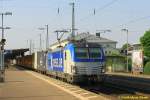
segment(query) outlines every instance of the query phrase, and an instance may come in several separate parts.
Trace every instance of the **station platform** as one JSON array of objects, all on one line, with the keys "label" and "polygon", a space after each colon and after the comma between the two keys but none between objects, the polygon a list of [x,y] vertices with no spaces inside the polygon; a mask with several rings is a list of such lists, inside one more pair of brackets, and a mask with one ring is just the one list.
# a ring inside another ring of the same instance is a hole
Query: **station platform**
[{"label": "station platform", "polygon": [[106,72],[107,75],[115,75],[122,76],[133,77],[137,78],[135,77],[140,78],[150,79],[150,75],[138,74],[129,73],[125,73],[121,72],[123,73],[119,72]]},{"label": "station platform", "polygon": [[4,83],[0,83],[0,100],[110,100],[100,95],[83,89],[77,86],[72,85],[65,82],[60,81],[50,77],[33,71],[27,70],[17,66],[10,66],[5,72],[5,81]]},{"label": "station platform", "polygon": [[77,98],[55,87],[33,76],[26,72],[26,70],[24,69],[19,68],[15,67],[12,67],[7,70],[6,69],[5,81],[4,83],[0,83],[0,100],[78,100]]},{"label": "station platform", "polygon": [[120,83],[119,86],[121,86],[134,89],[137,91],[141,91],[146,93],[149,94],[150,94],[150,75],[137,74],[127,73],[122,73],[114,72],[116,73],[111,72],[107,72],[106,74],[105,81],[109,82],[110,83],[117,84],[117,86],[119,82]]}]

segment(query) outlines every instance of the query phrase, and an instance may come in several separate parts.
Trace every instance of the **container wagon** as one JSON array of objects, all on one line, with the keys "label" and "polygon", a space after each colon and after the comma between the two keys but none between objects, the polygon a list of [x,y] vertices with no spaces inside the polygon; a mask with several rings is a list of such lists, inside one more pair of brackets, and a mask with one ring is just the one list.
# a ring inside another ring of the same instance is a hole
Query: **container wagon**
[{"label": "container wagon", "polygon": [[46,52],[42,51],[39,51],[34,53],[33,52],[32,57],[33,65],[32,65],[35,71],[42,72],[42,73],[46,73]]},{"label": "container wagon", "polygon": [[17,62],[17,65],[22,66],[29,69],[33,69],[32,64],[32,55],[28,55],[21,57],[17,58],[16,62],[17,60],[16,64]]}]

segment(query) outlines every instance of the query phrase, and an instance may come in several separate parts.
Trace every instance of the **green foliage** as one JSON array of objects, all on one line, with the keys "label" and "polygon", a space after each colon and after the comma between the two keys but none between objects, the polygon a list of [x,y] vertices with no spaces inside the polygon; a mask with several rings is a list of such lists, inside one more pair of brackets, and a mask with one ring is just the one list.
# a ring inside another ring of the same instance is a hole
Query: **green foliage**
[{"label": "green foliage", "polygon": [[148,31],[146,31],[143,37],[140,38],[140,41],[143,47],[144,51],[144,55],[148,57],[150,57],[150,30]]},{"label": "green foliage", "polygon": [[143,62],[144,66],[145,66],[148,61],[149,63],[150,59],[149,57],[144,57],[144,64]]},{"label": "green foliage", "polygon": [[107,66],[111,66],[113,64],[112,59],[108,59],[106,63]]},{"label": "green foliage", "polygon": [[120,56],[120,54],[114,53],[112,53],[111,56]]},{"label": "green foliage", "polygon": [[[122,50],[127,50],[127,43],[122,46]],[[132,47],[130,46],[132,45],[128,43],[128,48]]]},{"label": "green foliage", "polygon": [[132,61],[130,57],[128,60],[128,70],[131,71],[132,67]]},{"label": "green foliage", "polygon": [[148,62],[147,62],[144,68],[144,74],[150,74],[150,61]]}]

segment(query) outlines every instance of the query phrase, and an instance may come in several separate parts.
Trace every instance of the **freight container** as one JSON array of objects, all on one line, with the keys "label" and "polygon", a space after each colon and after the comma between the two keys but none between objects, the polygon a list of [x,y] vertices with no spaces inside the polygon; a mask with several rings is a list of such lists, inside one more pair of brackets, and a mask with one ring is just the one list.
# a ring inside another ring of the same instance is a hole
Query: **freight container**
[{"label": "freight container", "polygon": [[34,69],[38,71],[45,72],[46,70],[46,53],[43,51],[37,51],[39,52],[35,52],[33,55],[33,59],[32,57],[34,65]]},{"label": "freight container", "polygon": [[20,66],[22,66],[29,69],[33,69],[32,64],[33,60],[32,62],[32,55],[25,55],[27,56],[20,57],[16,59],[16,64]]},{"label": "freight container", "polygon": [[32,65],[35,71],[36,69],[37,71],[37,52],[36,52],[32,54],[32,59],[33,63],[32,61],[33,65]]}]

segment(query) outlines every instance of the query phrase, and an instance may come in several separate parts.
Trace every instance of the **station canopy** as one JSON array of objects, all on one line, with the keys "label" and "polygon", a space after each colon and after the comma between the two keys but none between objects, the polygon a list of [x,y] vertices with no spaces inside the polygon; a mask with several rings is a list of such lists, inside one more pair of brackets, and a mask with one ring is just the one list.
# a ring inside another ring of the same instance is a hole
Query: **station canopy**
[{"label": "station canopy", "polygon": [[24,56],[24,53],[30,50],[28,49],[30,48],[26,48],[24,49],[18,49],[6,50],[4,51],[5,57],[5,59],[14,59],[19,56]]}]

